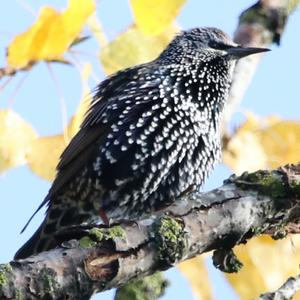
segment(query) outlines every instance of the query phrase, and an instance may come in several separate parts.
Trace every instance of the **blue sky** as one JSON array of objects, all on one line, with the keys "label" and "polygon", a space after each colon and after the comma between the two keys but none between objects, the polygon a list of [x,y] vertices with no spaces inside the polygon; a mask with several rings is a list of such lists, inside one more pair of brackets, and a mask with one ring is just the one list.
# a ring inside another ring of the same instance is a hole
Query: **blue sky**
[{"label": "blue sky", "polygon": [[[299,86],[300,52],[300,11],[298,10],[291,17],[283,37],[281,47],[272,46],[272,51],[265,56],[243,101],[241,111],[250,110],[259,115],[265,115],[276,114],[285,119],[299,120],[300,112]],[[0,262],[5,262],[11,260],[14,253],[31,235],[40,223],[43,217],[43,212],[39,213],[24,234],[20,235],[20,230],[43,199],[51,184],[33,174],[24,166],[11,170],[0,176],[0,231],[3,245],[0,250]],[[33,125],[40,135],[50,135],[62,132],[61,109],[58,93],[46,65],[41,63],[32,69],[16,95],[13,94],[25,73],[16,75],[11,82],[0,95],[0,108],[10,107]],[[202,26],[217,26],[232,35],[236,27],[239,14],[255,2],[243,0],[239,1],[212,0],[208,1],[188,0],[177,19],[183,29]],[[13,0],[5,2],[5,7],[1,8],[0,27],[0,66],[5,65],[5,48],[14,35],[23,31],[34,21],[34,17],[30,10],[37,13],[41,5],[47,4],[59,8],[66,7],[66,1],[55,1]],[[112,39],[127,28],[132,21],[132,16],[127,0],[104,0],[98,2],[98,13],[108,38]],[[60,85],[66,104],[68,117],[72,115],[81,97],[81,84],[79,74],[72,67],[55,64],[51,67]],[[191,291],[185,279],[174,268],[166,274],[173,283],[163,300],[180,299],[192,299]],[[235,299],[233,293],[223,281],[221,273],[213,268],[208,260],[209,269],[215,288],[215,299]],[[220,185],[231,172],[224,166],[219,166],[204,188],[208,190]],[[98,78],[102,80],[105,76],[95,57],[92,61]],[[97,54],[98,50],[96,42],[90,41],[81,47]],[[112,299],[112,291],[94,297],[94,299]],[[231,126],[236,127],[242,118],[241,114],[237,113],[232,121]],[[86,60],[91,61],[89,56]]]}]

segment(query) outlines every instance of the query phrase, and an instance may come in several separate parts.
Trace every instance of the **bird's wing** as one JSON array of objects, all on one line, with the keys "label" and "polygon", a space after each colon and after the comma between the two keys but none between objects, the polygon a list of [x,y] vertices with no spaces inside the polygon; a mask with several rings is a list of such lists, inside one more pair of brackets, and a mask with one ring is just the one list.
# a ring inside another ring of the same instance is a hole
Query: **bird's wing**
[{"label": "bird's wing", "polygon": [[102,124],[98,124],[97,126],[93,126],[90,128],[82,128],[74,137],[64,151],[61,156],[60,162],[57,167],[57,174],[55,179],[49,192],[49,197],[50,197],[58,192],[75,176],[79,173],[82,169],[84,165],[95,150],[97,140],[97,144],[101,143],[101,140],[105,137],[108,130],[108,127]]},{"label": "bird's wing", "polygon": [[[116,121],[120,113],[125,108],[120,99],[127,97],[126,90],[132,79],[143,66],[138,67],[121,71],[103,81],[97,88],[89,110],[84,120],[78,133],[73,138],[62,154],[57,169],[57,175],[49,192],[49,196],[55,194],[61,190],[67,182],[73,178],[82,168],[94,151],[101,145],[101,141],[106,137],[111,128],[111,124]],[[119,105],[119,110],[110,110],[110,112],[105,115],[106,111],[117,101]],[[131,97],[135,97],[135,95],[131,95]]]},{"label": "bird's wing", "polygon": [[[128,104],[128,100],[134,102],[137,97],[141,98],[150,90],[157,89],[161,81],[155,80],[144,85],[139,82],[141,76],[146,76],[149,71],[149,63],[146,68],[142,65],[121,71],[103,81],[96,89],[90,108],[84,120],[78,133],[73,138],[60,157],[60,161],[57,167],[57,175],[48,194],[24,228],[25,229],[32,218],[44,205],[51,203],[51,199],[55,199],[55,195],[62,192],[65,186],[82,170],[89,159],[99,148],[109,132],[111,132],[111,126],[117,120]],[[147,101],[141,100],[127,120],[128,123],[135,119],[135,115],[147,110]],[[118,104],[118,109],[114,109],[114,104]]]},{"label": "bird's wing", "polygon": [[[102,82],[97,88],[89,110],[83,122],[79,131],[74,137],[61,155],[60,161],[57,167],[57,175],[49,192],[48,198],[62,190],[65,185],[79,172],[90,157],[93,156],[93,152],[98,150],[99,146],[111,130],[111,125],[117,120],[128,104],[127,100],[134,101],[139,96],[144,96],[147,91],[154,89],[161,83],[156,80],[143,86],[138,83],[139,78],[149,71],[149,66],[146,68],[142,65],[133,68],[127,69],[119,72]],[[147,104],[140,101],[139,105],[135,106],[133,113],[128,116],[127,122],[134,120],[136,115],[147,109]],[[114,109],[115,103],[119,109]]]}]

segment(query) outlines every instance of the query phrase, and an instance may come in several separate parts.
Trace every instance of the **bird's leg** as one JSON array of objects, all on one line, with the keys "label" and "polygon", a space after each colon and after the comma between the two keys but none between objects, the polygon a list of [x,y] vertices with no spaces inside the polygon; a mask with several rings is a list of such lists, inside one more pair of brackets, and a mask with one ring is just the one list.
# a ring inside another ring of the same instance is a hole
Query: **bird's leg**
[{"label": "bird's leg", "polygon": [[187,195],[195,191],[196,189],[196,185],[191,185],[179,195],[179,198]]},{"label": "bird's leg", "polygon": [[109,219],[108,218],[103,208],[100,208],[99,211],[99,215],[104,224],[109,227],[110,225]]}]

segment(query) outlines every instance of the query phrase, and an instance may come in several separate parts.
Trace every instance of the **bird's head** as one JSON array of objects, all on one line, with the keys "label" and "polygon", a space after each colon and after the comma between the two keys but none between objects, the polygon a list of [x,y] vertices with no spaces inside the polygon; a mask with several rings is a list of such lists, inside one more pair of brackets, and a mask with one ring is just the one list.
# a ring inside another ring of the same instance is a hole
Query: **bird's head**
[{"label": "bird's head", "polygon": [[211,27],[204,27],[202,28],[196,28],[183,32],[176,36],[165,51],[169,56],[171,52],[178,57],[184,58],[188,57],[191,59],[195,58],[195,60],[199,59],[203,61],[207,61],[219,57],[223,57],[230,60],[236,60],[249,55],[267,51],[269,51],[269,49],[264,48],[244,47],[232,41],[232,39],[225,33],[219,29]]}]

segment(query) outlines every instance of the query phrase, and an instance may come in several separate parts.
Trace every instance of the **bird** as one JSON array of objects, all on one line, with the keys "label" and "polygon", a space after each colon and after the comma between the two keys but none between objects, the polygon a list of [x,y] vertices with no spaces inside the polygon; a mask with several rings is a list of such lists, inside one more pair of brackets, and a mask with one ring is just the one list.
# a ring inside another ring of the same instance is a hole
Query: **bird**
[{"label": "bird", "polygon": [[55,234],[63,229],[78,225],[101,222],[109,226],[111,220],[140,220],[173,203],[181,196],[202,187],[205,180],[221,157],[220,123],[229,92],[236,62],[242,57],[270,50],[265,48],[244,47],[236,43],[220,29],[209,27],[199,27],[178,33],[157,58],[152,61],[122,70],[107,78],[96,87],[87,113],[78,132],[63,152],[57,167],[56,177],[46,197],[25,226],[24,231],[32,218],[43,206],[47,207],[45,219],[35,233],[15,254],[15,259],[21,259],[58,246]]}]

